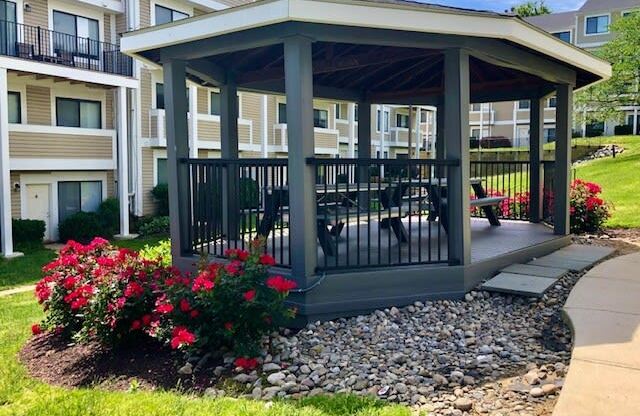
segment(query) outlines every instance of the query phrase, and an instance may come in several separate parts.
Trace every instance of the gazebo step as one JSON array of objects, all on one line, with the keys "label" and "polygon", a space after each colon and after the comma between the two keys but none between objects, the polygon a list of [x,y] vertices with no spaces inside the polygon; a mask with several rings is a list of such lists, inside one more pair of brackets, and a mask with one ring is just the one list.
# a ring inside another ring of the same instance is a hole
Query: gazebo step
[{"label": "gazebo step", "polygon": [[594,263],[602,260],[615,252],[615,249],[609,247],[605,247],[590,245],[573,244],[559,250],[553,254],[560,253],[568,258],[580,261],[591,261]]},{"label": "gazebo step", "polygon": [[561,254],[554,253],[549,255],[532,260],[527,264],[547,267],[560,268],[564,267],[572,271],[581,271],[591,266],[595,262],[587,261],[582,261],[573,259]]},{"label": "gazebo step", "polygon": [[570,271],[565,268],[560,268],[540,266],[528,264],[513,264],[501,270],[501,272],[513,273],[516,274],[531,275],[540,277],[555,278],[560,278]]},{"label": "gazebo step", "polygon": [[558,278],[543,277],[532,275],[502,272],[485,282],[481,287],[484,290],[533,297],[542,297],[545,291],[555,284]]}]

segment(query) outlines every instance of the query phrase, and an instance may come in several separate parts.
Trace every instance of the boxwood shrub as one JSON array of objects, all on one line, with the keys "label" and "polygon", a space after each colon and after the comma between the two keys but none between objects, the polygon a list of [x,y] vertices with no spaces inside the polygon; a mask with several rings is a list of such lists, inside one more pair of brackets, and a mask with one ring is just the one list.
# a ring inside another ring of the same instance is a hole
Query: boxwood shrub
[{"label": "boxwood shrub", "polygon": [[34,244],[41,243],[44,237],[45,229],[45,222],[41,220],[27,219],[12,219],[12,235],[14,244]]}]

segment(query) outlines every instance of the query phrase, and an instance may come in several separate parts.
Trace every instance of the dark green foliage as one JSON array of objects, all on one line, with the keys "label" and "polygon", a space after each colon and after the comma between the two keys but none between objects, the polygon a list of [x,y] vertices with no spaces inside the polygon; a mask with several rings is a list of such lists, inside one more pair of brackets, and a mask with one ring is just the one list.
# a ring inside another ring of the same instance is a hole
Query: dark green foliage
[{"label": "dark green foliage", "polygon": [[631,125],[619,125],[614,127],[614,134],[617,135],[632,135],[633,133],[633,126]]},{"label": "dark green foliage", "polygon": [[157,184],[151,191],[153,197],[156,202],[157,206],[157,214],[161,216],[169,216],[169,207],[168,188],[168,184]]},{"label": "dark green foliage", "polygon": [[240,209],[257,208],[259,207],[259,197],[258,182],[250,178],[241,178],[239,182]]},{"label": "dark green foliage", "polygon": [[109,198],[104,200],[99,207],[97,212],[107,232],[112,235],[117,233],[119,229],[119,222],[120,218],[119,211],[119,203],[118,199],[113,198]]},{"label": "dark green foliage", "polygon": [[59,228],[59,237],[60,241],[65,242],[72,240],[85,244],[89,242],[95,237],[111,238],[112,236],[109,232],[108,227],[105,227],[98,214],[93,212],[79,212],[72,215],[60,223]]},{"label": "dark green foliage", "polygon": [[45,231],[45,222],[41,220],[25,219],[12,219],[12,229],[13,241],[15,245],[22,244],[41,243],[43,239]]},{"label": "dark green foliage", "polygon": [[143,236],[151,235],[164,234],[169,234],[170,220],[168,216],[160,216],[158,217],[148,217],[141,220],[138,229],[139,234]]}]

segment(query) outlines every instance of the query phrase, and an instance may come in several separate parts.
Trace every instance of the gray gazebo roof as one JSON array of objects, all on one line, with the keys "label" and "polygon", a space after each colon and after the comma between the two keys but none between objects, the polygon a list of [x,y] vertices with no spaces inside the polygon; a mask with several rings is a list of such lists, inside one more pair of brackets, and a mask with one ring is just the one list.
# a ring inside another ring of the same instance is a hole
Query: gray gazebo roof
[{"label": "gray gazebo roof", "polygon": [[224,84],[225,72],[231,70],[240,89],[269,92],[284,92],[283,46],[278,40],[296,34],[303,34],[315,40],[313,50],[315,95],[320,98],[355,100],[365,90],[370,101],[391,103],[398,102],[429,103],[431,98],[441,95],[443,82],[443,49],[459,47],[470,51],[470,87],[472,102],[505,100],[528,94],[524,89],[544,91],[554,84],[563,83],[573,84],[578,88],[611,76],[610,65],[585,51],[563,42],[517,17],[511,15],[395,0],[358,1],[346,0],[265,0],[126,34],[121,41],[124,52],[156,65],[167,59],[183,59],[187,61],[189,75],[214,85]]}]

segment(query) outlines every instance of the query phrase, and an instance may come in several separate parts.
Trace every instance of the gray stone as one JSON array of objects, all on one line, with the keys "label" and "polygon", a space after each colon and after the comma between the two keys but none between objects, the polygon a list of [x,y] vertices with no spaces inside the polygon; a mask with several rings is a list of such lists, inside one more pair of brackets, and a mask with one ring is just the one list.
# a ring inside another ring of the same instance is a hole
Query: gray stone
[{"label": "gray stone", "polygon": [[551,278],[502,272],[496,276],[490,279],[482,285],[483,289],[490,291],[508,293],[526,296],[536,297],[540,297],[555,284],[556,280]]},{"label": "gray stone", "polygon": [[544,394],[545,394],[543,389],[539,387],[534,387],[529,392],[532,397],[536,398],[544,396]]},{"label": "gray stone", "polygon": [[263,365],[262,370],[265,372],[269,372],[280,371],[281,368],[280,365],[276,364],[272,362],[268,362]]},{"label": "gray stone", "polygon": [[178,374],[183,375],[191,375],[193,372],[193,366],[191,363],[187,363],[181,367],[178,371]]},{"label": "gray stone", "polygon": [[565,268],[559,268],[540,266],[529,264],[513,264],[501,270],[503,272],[518,274],[538,276],[540,277],[559,278],[563,276],[569,272],[569,270]]},{"label": "gray stone", "polygon": [[267,381],[272,385],[281,385],[283,384],[286,377],[285,373],[280,372],[276,372],[278,373],[274,373],[270,374],[267,378]]},{"label": "gray stone", "polygon": [[454,402],[454,407],[459,410],[462,411],[467,411],[471,410],[473,406],[473,402],[469,399],[464,397],[459,397],[461,398],[457,398]]}]

